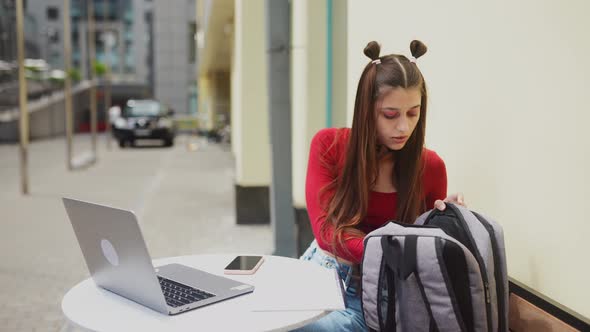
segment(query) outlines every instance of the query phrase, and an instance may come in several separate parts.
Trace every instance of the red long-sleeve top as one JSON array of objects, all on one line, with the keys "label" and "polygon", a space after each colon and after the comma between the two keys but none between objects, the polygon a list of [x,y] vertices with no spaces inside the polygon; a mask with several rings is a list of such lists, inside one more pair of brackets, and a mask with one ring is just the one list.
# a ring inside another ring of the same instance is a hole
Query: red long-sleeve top
[{"label": "red long-sleeve top", "polygon": [[[350,132],[350,128],[327,128],[319,131],[314,137],[311,142],[306,181],[306,197],[307,209],[314,235],[320,248],[327,251],[332,251],[331,247],[323,239],[332,239],[334,229],[333,225],[328,226],[324,233],[324,237],[320,236],[321,225],[326,222],[322,208],[327,206],[328,200],[333,197],[334,191],[328,191],[320,195],[322,189],[332,181],[343,169]],[[424,149],[422,154],[425,164],[423,176],[423,191],[427,208],[432,210],[435,200],[446,198],[447,182],[446,168],[442,159],[432,150]],[[382,226],[385,222],[396,219],[397,205],[397,192],[385,193],[370,191],[367,213],[366,217],[358,227],[361,231],[368,233]],[[336,252],[337,256],[355,263],[361,263],[364,247],[363,238],[346,238],[345,245],[350,254],[343,250]]]}]

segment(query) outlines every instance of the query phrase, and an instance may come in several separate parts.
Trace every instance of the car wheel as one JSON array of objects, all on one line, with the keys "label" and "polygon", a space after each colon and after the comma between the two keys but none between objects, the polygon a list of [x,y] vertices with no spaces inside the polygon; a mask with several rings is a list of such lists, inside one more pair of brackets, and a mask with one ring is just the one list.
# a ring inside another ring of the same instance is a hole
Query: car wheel
[{"label": "car wheel", "polygon": [[127,143],[123,140],[119,140],[118,143],[120,148],[125,148],[126,144],[124,143]]},{"label": "car wheel", "polygon": [[167,147],[172,147],[174,144],[174,140],[172,139],[166,139],[164,142],[164,146]]}]

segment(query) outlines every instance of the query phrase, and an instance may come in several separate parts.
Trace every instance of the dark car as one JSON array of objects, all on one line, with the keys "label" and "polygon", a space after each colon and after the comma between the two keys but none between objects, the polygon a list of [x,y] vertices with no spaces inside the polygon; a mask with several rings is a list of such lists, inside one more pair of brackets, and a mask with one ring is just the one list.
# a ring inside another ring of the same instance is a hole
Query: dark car
[{"label": "dark car", "polygon": [[121,148],[127,145],[134,145],[135,141],[139,139],[158,139],[163,140],[165,146],[173,146],[176,128],[172,117],[174,113],[159,102],[154,100],[129,100],[123,110],[120,116],[113,122],[113,132],[114,136],[118,141]]}]

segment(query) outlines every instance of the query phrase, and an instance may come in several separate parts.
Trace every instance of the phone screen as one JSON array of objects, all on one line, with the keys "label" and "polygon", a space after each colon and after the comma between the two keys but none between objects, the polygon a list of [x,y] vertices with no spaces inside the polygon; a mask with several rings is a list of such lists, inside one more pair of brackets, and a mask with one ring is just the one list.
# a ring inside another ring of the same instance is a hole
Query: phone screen
[{"label": "phone screen", "polygon": [[238,256],[224,269],[229,270],[252,270],[258,263],[262,258],[262,256]]}]

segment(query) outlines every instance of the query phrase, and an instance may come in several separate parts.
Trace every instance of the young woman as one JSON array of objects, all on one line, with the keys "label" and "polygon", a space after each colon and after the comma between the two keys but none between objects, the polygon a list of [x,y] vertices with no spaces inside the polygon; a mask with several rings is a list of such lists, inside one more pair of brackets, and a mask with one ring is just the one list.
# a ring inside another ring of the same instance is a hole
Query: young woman
[{"label": "young woman", "polygon": [[393,54],[379,57],[380,45],[373,41],[363,51],[371,60],[366,66],[359,80],[355,102],[352,128],[330,128],[320,130],[314,137],[311,143],[306,183],[307,207],[315,239],[300,259],[313,261],[328,268],[337,268],[346,286],[346,310],[332,313],[315,322],[303,327],[299,331],[366,331],[360,303],[360,297],[357,293],[358,267],[362,260],[364,235],[392,220],[411,224],[422,213],[434,207],[444,210],[446,201],[463,205],[463,197],[459,193],[446,198],[447,184],[446,168],[443,160],[433,151],[424,148],[427,102],[426,84],[415,60],[428,51],[422,42],[415,40],[410,43],[412,57]]}]

